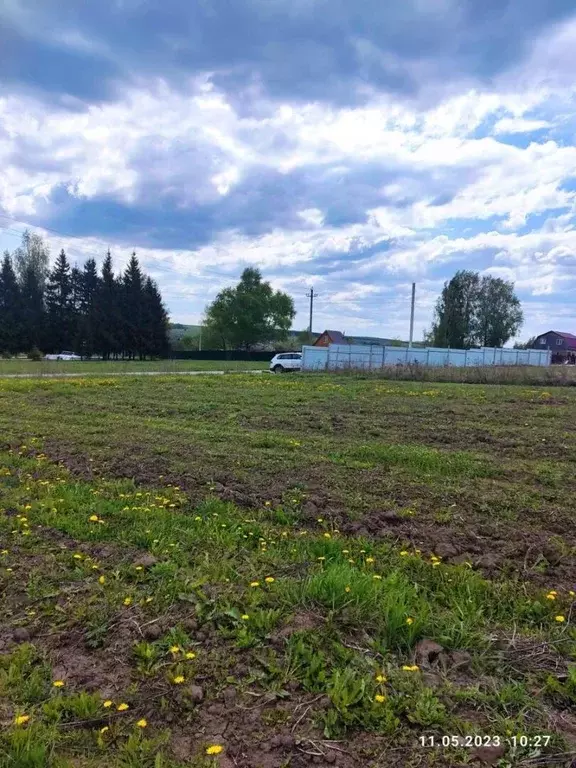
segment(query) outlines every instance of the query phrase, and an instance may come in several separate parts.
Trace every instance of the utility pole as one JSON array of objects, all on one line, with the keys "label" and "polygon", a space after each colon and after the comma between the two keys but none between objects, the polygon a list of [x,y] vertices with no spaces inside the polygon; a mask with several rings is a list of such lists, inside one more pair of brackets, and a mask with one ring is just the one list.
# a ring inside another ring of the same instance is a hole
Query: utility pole
[{"label": "utility pole", "polygon": [[311,287],[310,292],[305,295],[310,299],[309,320],[309,334],[312,335],[313,329],[313,310],[314,296],[315,296],[313,287]]},{"label": "utility pole", "polygon": [[199,340],[199,351],[202,351],[202,325],[200,325]]},{"label": "utility pole", "polygon": [[408,347],[412,349],[413,337],[414,322],[415,300],[415,294],[416,284],[412,282],[411,306],[410,319],[410,323],[409,340]]}]

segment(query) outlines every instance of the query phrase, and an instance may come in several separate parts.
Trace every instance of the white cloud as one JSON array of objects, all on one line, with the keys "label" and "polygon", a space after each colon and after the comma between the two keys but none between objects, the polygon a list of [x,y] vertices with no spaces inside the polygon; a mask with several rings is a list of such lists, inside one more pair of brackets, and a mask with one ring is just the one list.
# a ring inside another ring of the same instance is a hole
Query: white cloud
[{"label": "white cloud", "polygon": [[551,127],[551,122],[544,120],[539,120],[520,118],[501,118],[494,127],[495,134],[506,134],[527,133]]}]

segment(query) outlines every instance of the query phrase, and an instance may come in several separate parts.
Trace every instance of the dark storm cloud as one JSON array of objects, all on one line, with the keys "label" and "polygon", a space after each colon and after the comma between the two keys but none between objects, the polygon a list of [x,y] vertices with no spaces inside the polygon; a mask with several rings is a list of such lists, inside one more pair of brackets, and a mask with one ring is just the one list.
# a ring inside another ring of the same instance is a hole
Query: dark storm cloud
[{"label": "dark storm cloud", "polygon": [[[249,84],[260,83],[271,98],[332,100],[340,103],[356,101],[360,85],[412,95],[431,85],[469,76],[485,79],[516,63],[543,28],[574,13],[574,0],[405,0],[401,2],[334,0],[105,0],[80,3],[75,0],[20,0],[27,16],[18,11],[18,0],[13,0],[5,6],[2,39],[1,75],[4,80],[26,81],[46,90],[95,99],[111,96],[113,79],[152,75],[166,77],[177,85],[185,75],[214,70],[216,82],[238,97]],[[97,41],[98,54],[50,43],[53,30],[78,31],[84,39]]]},{"label": "dark storm cloud", "polygon": [[[412,168],[375,164],[354,166],[334,173],[322,166],[311,165],[284,173],[266,166],[256,166],[224,196],[219,196],[205,181],[211,167],[205,154],[201,152],[175,176],[161,180],[154,170],[163,165],[151,150],[149,155],[143,151],[136,167],[140,184],[135,191],[137,203],[128,204],[103,196],[80,199],[62,185],[39,214],[49,215],[52,228],[81,236],[101,235],[131,241],[137,232],[141,246],[180,249],[192,249],[210,243],[220,232],[233,230],[247,237],[257,237],[276,230],[293,231],[313,230],[317,228],[299,213],[311,209],[319,209],[324,218],[324,227],[340,228],[366,221],[368,210],[380,206],[391,208],[407,208],[418,200],[427,199],[439,202],[440,195],[449,195],[458,188],[459,170],[450,169],[440,176]],[[197,198],[182,206],[182,199],[194,190],[193,183],[198,183]],[[385,191],[388,184],[405,191],[399,196]],[[42,158],[36,157],[34,162],[43,163]]]}]

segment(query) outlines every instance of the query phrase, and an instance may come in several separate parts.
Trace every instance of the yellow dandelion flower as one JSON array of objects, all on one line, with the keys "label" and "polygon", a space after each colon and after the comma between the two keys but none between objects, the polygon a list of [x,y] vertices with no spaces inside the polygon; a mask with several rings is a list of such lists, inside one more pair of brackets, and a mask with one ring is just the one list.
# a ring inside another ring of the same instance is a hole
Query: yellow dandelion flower
[{"label": "yellow dandelion flower", "polygon": [[323,534],[324,538],[329,539],[331,538],[331,534],[328,532],[326,532]]},{"label": "yellow dandelion flower", "polygon": [[409,618],[406,618],[406,624],[408,625],[412,625],[414,621],[415,620],[411,617],[407,617]]},{"label": "yellow dandelion flower", "polygon": [[576,592],[572,590],[570,590],[568,594],[570,595],[568,596],[574,597],[576,594]]},{"label": "yellow dandelion flower", "polygon": [[217,755],[219,754],[223,751],[224,747],[220,745],[210,745],[210,746],[206,748],[206,754],[209,755]]},{"label": "yellow dandelion flower", "polygon": [[349,554],[349,550],[347,549],[343,549],[342,552],[344,554]]},{"label": "yellow dandelion flower", "polygon": [[138,565],[134,567],[136,571],[141,571],[143,570],[143,566],[139,565]]},{"label": "yellow dandelion flower", "polygon": [[250,616],[247,614],[243,614],[241,617],[242,620],[249,620]]},{"label": "yellow dandelion flower", "polygon": [[382,674],[377,674],[375,678],[378,683],[383,683],[387,681],[387,678]]},{"label": "yellow dandelion flower", "polygon": [[81,560],[83,556],[81,555],[83,554],[75,554],[74,553],[73,558],[77,560]]},{"label": "yellow dandelion flower", "polygon": [[327,559],[323,556],[321,556],[317,558],[318,561],[322,561],[321,562],[326,560]]},{"label": "yellow dandelion flower", "polygon": [[191,660],[195,658],[196,658],[196,653],[190,651],[185,653],[185,658]]},{"label": "yellow dandelion flower", "polygon": [[106,700],[103,702],[103,706],[104,708],[108,708],[112,707],[113,703],[113,701],[111,700]]},{"label": "yellow dandelion flower", "polygon": [[99,584],[104,585],[106,581],[106,577],[103,575],[101,575],[98,579]]},{"label": "yellow dandelion flower", "polygon": [[441,563],[439,561],[435,561],[433,562],[432,563],[432,567],[436,567],[440,566]]},{"label": "yellow dandelion flower", "polygon": [[176,654],[180,652],[181,648],[177,645],[174,645],[170,647],[169,650],[172,654]]},{"label": "yellow dandelion flower", "polygon": [[146,719],[143,718],[138,721],[137,720],[136,726],[143,729],[147,727],[148,723],[147,723]]},{"label": "yellow dandelion flower", "polygon": [[120,703],[117,707],[117,711],[122,712],[120,711],[125,711],[129,709],[129,705],[126,703]]},{"label": "yellow dandelion flower", "polygon": [[321,523],[325,520],[324,519],[320,517],[321,518],[317,518],[317,522]]},{"label": "yellow dandelion flower", "polygon": [[410,553],[406,550],[403,550],[399,552],[400,556],[406,556]]},{"label": "yellow dandelion flower", "polygon": [[419,669],[418,665],[405,665],[401,667],[403,671],[410,671],[408,672],[418,671]]},{"label": "yellow dandelion flower", "polygon": [[562,615],[558,615],[554,617],[556,622],[561,623],[565,622],[565,617]]},{"label": "yellow dandelion flower", "polygon": [[553,601],[556,599],[556,595],[551,593],[550,593],[546,595],[546,599]]},{"label": "yellow dandelion flower", "polygon": [[123,604],[126,606],[130,606],[132,603],[132,598],[128,596],[124,599]]},{"label": "yellow dandelion flower", "polygon": [[56,680],[51,684],[56,688],[60,688],[64,687],[65,683],[64,681],[60,680]]},{"label": "yellow dandelion flower", "polygon": [[99,519],[97,515],[92,515],[89,517],[89,521],[92,522],[98,522],[98,518]]},{"label": "yellow dandelion flower", "polygon": [[273,583],[275,580],[275,578],[273,577],[266,577],[265,580],[266,583]]},{"label": "yellow dandelion flower", "polygon": [[380,703],[382,703],[386,700],[386,696],[382,694],[377,694],[374,698],[375,702]]},{"label": "yellow dandelion flower", "polygon": [[105,726],[101,728],[99,732],[101,733],[99,734],[103,734],[105,733],[109,730],[109,726]]},{"label": "yellow dandelion flower", "polygon": [[252,581],[251,583],[250,581],[250,587],[255,588],[260,586],[260,582],[256,581]]},{"label": "yellow dandelion flower", "polygon": [[14,719],[14,723],[17,725],[22,725],[26,723],[30,720],[30,716],[28,715],[19,715]]},{"label": "yellow dandelion flower", "polygon": [[173,678],[173,683],[177,685],[182,684],[185,680],[185,679],[183,675],[179,675]]},{"label": "yellow dandelion flower", "polygon": [[345,592],[348,593],[351,591],[351,587],[348,585],[346,586],[345,587]]},{"label": "yellow dandelion flower", "polygon": [[374,563],[374,558],[370,557],[369,557],[364,561],[368,564],[370,564]]},{"label": "yellow dandelion flower", "polygon": [[267,507],[271,506],[271,502],[270,501],[266,501],[265,504],[266,508]]}]

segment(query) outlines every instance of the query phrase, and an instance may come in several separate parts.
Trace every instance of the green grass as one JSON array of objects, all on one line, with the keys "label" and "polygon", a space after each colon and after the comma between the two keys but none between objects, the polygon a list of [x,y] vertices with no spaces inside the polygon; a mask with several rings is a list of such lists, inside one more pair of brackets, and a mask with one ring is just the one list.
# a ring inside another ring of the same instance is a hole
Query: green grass
[{"label": "green grass", "polygon": [[[0,377],[7,375],[30,375],[39,376],[53,374],[70,373],[84,375],[90,374],[107,375],[111,373],[165,372],[172,373],[176,372],[222,370],[238,371],[249,370],[268,370],[268,362],[234,361],[186,360],[116,361],[77,361],[73,362],[59,361],[33,361],[22,359],[0,360]],[[270,353],[271,360],[274,353]]]},{"label": "green grass", "polygon": [[[553,396],[528,388],[389,383],[353,377],[237,377],[10,379],[0,380],[0,591],[3,609],[0,664],[0,768],[126,767],[205,768],[218,765],[299,765],[306,757],[337,754],[341,767],[392,764],[401,748],[403,766],[449,766],[469,763],[475,750],[462,745],[427,751],[418,742],[422,734],[488,735],[505,741],[513,735],[548,734],[551,742],[537,750],[508,743],[502,767],[570,749],[570,711],[576,703],[575,544],[572,521],[575,392],[557,389]],[[224,747],[219,756],[206,754],[209,746]]]}]

